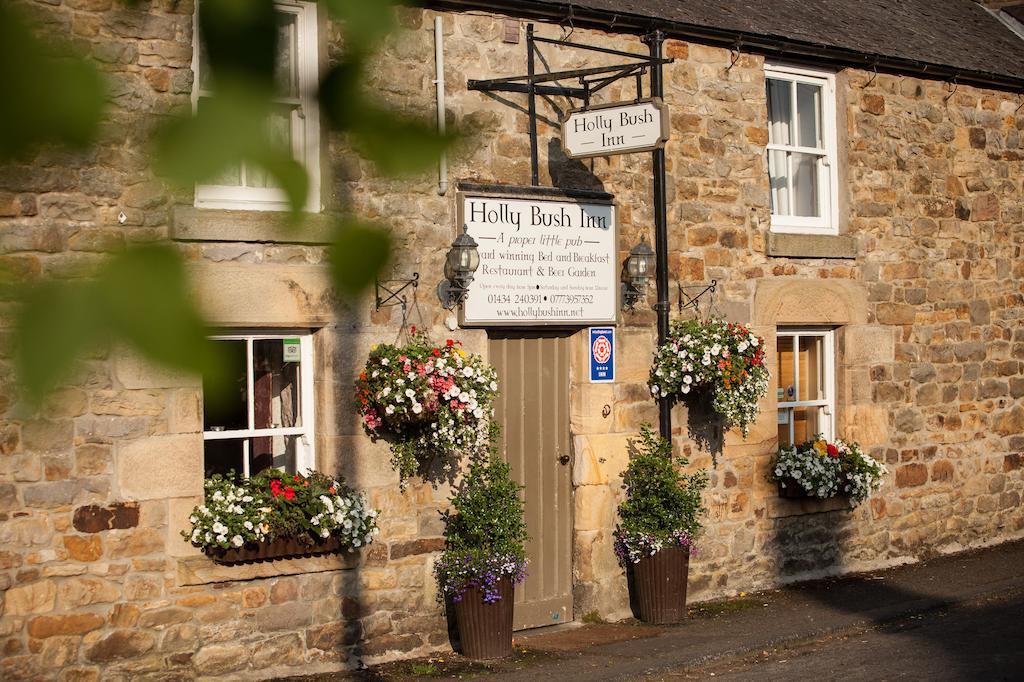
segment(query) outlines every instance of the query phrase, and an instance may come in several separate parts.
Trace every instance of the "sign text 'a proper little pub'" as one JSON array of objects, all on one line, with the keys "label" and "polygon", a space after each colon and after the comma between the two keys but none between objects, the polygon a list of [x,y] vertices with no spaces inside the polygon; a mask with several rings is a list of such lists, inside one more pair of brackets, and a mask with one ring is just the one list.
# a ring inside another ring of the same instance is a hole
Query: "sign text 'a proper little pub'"
[{"label": "sign text 'a proper little pub'", "polygon": [[463,308],[463,324],[470,326],[539,325],[580,325],[615,322],[617,313],[616,230],[614,205],[606,203],[540,198],[507,198],[467,194],[460,195],[460,218],[468,233],[478,242],[480,262]]}]

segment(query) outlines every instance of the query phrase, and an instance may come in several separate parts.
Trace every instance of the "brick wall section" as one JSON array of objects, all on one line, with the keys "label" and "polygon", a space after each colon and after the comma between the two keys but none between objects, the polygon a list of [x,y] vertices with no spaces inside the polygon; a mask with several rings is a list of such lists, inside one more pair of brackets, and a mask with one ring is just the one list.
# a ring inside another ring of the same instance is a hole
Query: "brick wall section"
[{"label": "brick wall section", "polygon": [[[883,492],[856,510],[779,500],[764,475],[776,443],[773,395],[747,441],[727,433],[707,498],[712,513],[690,576],[693,598],[711,598],[811,575],[857,570],[1021,535],[1024,443],[1024,257],[1021,116],[1016,96],[961,86],[951,95],[942,83],[852,71],[840,74],[842,223],[857,245],[856,259],[786,258],[766,256],[769,221],[763,62],[760,57],[670,40],[665,95],[673,117],[668,149],[671,273],[685,283],[719,279],[718,310],[770,337],[777,323],[839,324],[839,432],[859,440],[891,467]],[[259,240],[261,218],[239,216],[239,238],[196,239],[180,245],[194,268],[204,306],[219,325],[316,327],[318,456],[323,469],[339,468],[383,510],[381,542],[358,555],[335,559],[305,559],[244,568],[216,568],[177,536],[201,491],[201,397],[194,380],[155,370],[120,351],[84,361],[81,376],[34,418],[17,418],[7,370],[0,391],[0,670],[4,679],[128,679],[150,674],[201,675],[306,672],[445,649],[448,637],[429,571],[441,534],[437,511],[448,491],[422,483],[400,495],[384,449],[362,436],[351,406],[351,381],[371,344],[394,338],[399,323],[396,308],[375,312],[367,299],[337,308],[323,277],[321,247]],[[146,168],[146,133],[165,111],[190,105],[192,2],[161,0],[139,10],[102,0],[31,4],[42,20],[89,48],[112,80],[113,118],[96,150],[81,154],[49,153],[23,165],[0,169],[0,257],[24,274],[72,277],[123,244],[166,237],[191,196],[171,194]],[[644,384],[654,340],[652,312],[624,314],[619,330],[619,382],[608,386],[585,384],[583,335],[574,350],[571,423],[574,446],[576,615],[595,609],[608,617],[626,613],[625,583],[609,547],[627,439],[656,415]],[[465,88],[465,80],[521,74],[525,46],[502,43],[502,18],[445,15],[449,120],[474,133],[452,159],[452,179],[527,185],[529,154],[525,115]],[[444,313],[429,295],[454,232],[455,194],[439,197],[432,179],[383,180],[331,138],[322,195],[329,206],[347,206],[396,226],[395,277],[419,271],[425,284],[413,322],[444,339]],[[540,127],[542,183],[607,189],[618,197],[621,259],[652,226],[648,155],[571,162],[561,157],[550,126]],[[432,12],[403,11],[404,34],[386,45],[370,85],[392,104],[420,113],[433,113]],[[644,52],[637,39],[576,30],[574,40]],[[711,460],[688,439],[684,408],[675,413],[677,446],[701,467]],[[550,52],[552,69],[583,66],[578,54]],[[458,332],[471,350],[486,351],[484,333]],[[633,97],[629,82],[610,88],[609,99]],[[336,56],[340,34],[330,27],[326,42]],[[538,33],[557,38],[559,27],[538,25]]]}]

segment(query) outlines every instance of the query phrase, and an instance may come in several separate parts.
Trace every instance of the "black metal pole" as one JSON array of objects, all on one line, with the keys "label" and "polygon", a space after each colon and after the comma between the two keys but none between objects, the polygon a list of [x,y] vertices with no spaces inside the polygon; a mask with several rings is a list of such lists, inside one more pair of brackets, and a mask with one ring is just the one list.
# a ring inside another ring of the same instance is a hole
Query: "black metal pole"
[{"label": "black metal pole", "polygon": [[[669,329],[669,310],[668,251],[666,181],[665,153],[663,148],[653,151],[653,202],[655,229],[656,283],[657,301],[654,307],[657,314],[658,341],[659,345],[666,339]],[[671,410],[671,402],[667,399],[659,399],[659,430],[662,437],[670,440],[672,435]],[[663,70],[660,62],[651,65],[650,84],[650,93],[652,97],[663,97]],[[648,45],[651,57],[661,59],[664,35],[661,31],[655,30],[644,38]]]},{"label": "black metal pole", "polygon": [[534,187],[539,185],[539,172],[536,103],[536,86],[532,79],[535,74],[535,60],[534,27],[532,23],[527,25],[526,39],[528,54],[528,74],[530,78],[528,94],[529,134],[530,140],[531,162],[531,183]]}]

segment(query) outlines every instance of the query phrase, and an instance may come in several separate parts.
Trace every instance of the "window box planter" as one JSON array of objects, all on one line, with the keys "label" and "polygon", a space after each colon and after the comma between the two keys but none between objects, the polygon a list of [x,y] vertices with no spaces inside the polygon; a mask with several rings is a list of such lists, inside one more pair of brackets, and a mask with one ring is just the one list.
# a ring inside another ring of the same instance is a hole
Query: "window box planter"
[{"label": "window box planter", "polygon": [[778,479],[777,483],[778,487],[778,494],[780,498],[789,499],[807,499],[811,497],[795,478],[788,477]]},{"label": "window box planter", "polygon": [[205,547],[204,552],[216,563],[228,565],[267,561],[277,559],[314,556],[341,552],[346,546],[337,538],[333,537],[315,541],[311,538],[282,537],[269,541],[246,544],[238,548]]}]

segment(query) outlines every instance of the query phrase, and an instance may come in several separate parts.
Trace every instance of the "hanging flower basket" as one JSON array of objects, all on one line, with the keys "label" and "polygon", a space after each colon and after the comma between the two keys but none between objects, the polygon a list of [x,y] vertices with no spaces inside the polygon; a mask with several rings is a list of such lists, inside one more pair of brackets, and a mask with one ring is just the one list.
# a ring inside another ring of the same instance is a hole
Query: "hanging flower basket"
[{"label": "hanging flower basket", "polygon": [[318,472],[302,475],[271,469],[237,483],[232,473],[225,477],[218,474],[205,480],[205,502],[194,508],[190,518],[191,529],[182,532],[183,537],[219,563],[227,564],[295,556],[315,555],[357,548],[371,543],[379,531],[376,520],[378,512],[368,507],[365,497],[330,477]]},{"label": "hanging flower basket", "polygon": [[781,449],[776,455],[771,468],[771,478],[777,482],[780,497],[792,499],[811,498],[827,499],[842,496],[849,496],[851,506],[856,506],[882,485],[882,480],[887,471],[884,465],[861,451],[858,443],[848,443],[842,440],[829,441],[819,437],[791,448]]},{"label": "hanging flower basket", "polygon": [[725,428],[739,427],[745,436],[758,414],[758,405],[767,393],[769,375],[765,362],[764,341],[744,326],[717,319],[705,321],[691,320],[673,322],[665,340],[656,351],[648,383],[653,396],[662,399],[685,399],[697,395],[709,395],[713,410],[721,416]]},{"label": "hanging flower basket", "polygon": [[365,431],[373,438],[388,441],[391,447],[391,463],[401,476],[402,485],[425,464],[440,458],[447,470],[463,454],[478,454],[486,450],[492,405],[498,387],[496,370],[479,356],[462,351],[461,343],[450,339],[436,346],[414,328],[408,343],[402,346],[383,344],[374,346],[356,384],[356,401]]}]

